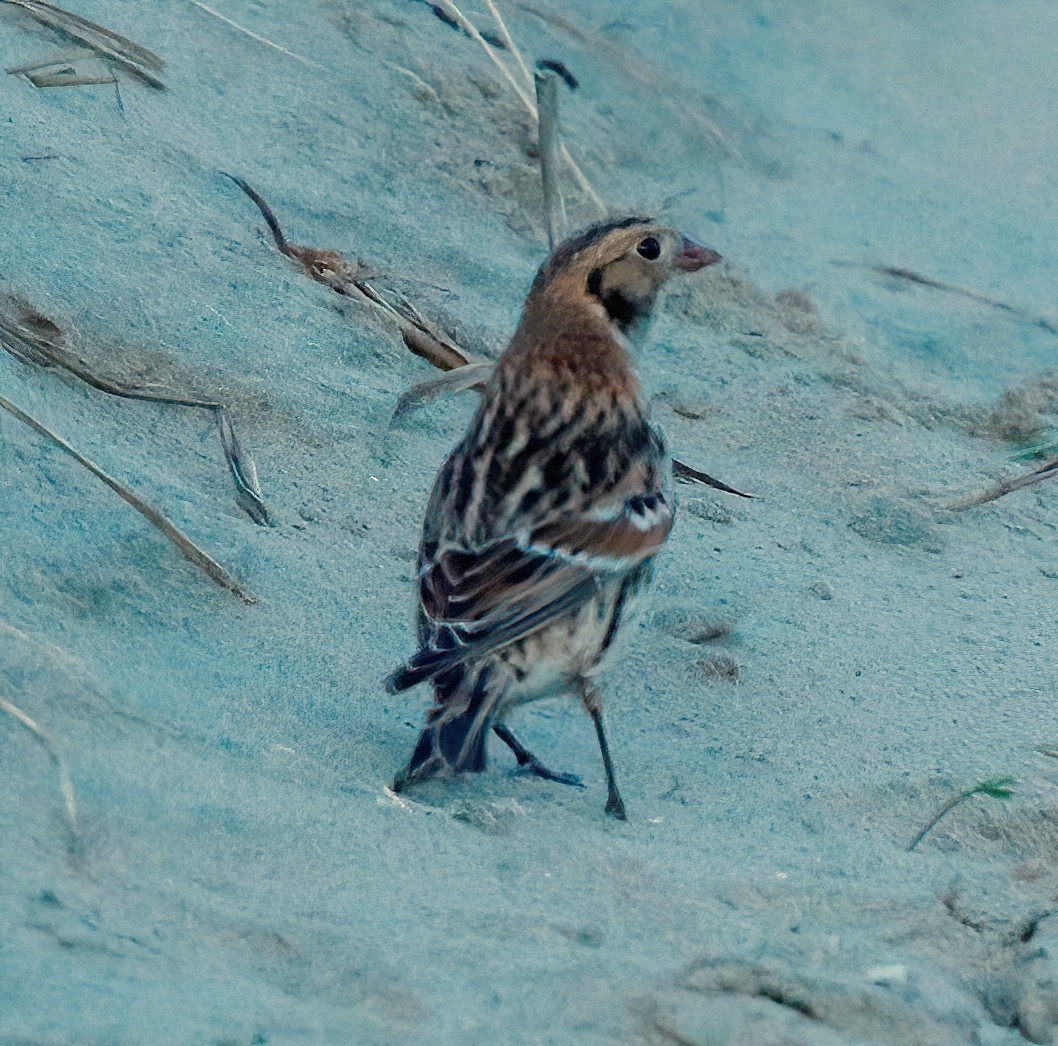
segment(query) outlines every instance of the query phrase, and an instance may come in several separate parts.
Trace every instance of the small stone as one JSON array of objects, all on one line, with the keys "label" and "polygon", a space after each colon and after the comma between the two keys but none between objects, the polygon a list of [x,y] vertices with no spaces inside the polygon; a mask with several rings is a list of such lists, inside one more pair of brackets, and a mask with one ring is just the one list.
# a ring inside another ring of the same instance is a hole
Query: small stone
[{"label": "small stone", "polygon": [[673,401],[671,406],[674,413],[683,418],[694,420],[700,420],[709,416],[714,410],[711,404],[681,399]]},{"label": "small stone", "polygon": [[658,627],[674,638],[693,645],[700,646],[723,639],[731,635],[733,625],[721,619],[716,619],[677,607],[654,615],[653,620]]},{"label": "small stone", "polygon": [[906,547],[920,547],[929,552],[940,552],[942,544],[929,520],[921,511],[906,504],[874,497],[869,502],[864,512],[849,523],[849,528],[866,540],[879,544]]},{"label": "small stone", "polygon": [[866,971],[866,978],[874,984],[904,984],[908,978],[908,971],[904,964],[875,965]]},{"label": "small stone", "polygon": [[834,594],[832,586],[826,580],[819,580],[809,586],[809,590],[821,600],[826,601],[832,600]]},{"label": "small stone", "polygon": [[704,676],[710,679],[736,683],[741,677],[741,668],[734,660],[724,655],[718,655],[710,658],[695,661],[695,668]]},{"label": "small stone", "polygon": [[804,291],[790,289],[779,292],[775,299],[780,320],[785,327],[793,333],[806,334],[817,330],[819,326],[816,306]]},{"label": "small stone", "polygon": [[693,516],[723,525],[731,525],[734,521],[734,517],[729,509],[717,502],[700,498],[694,498],[681,503],[687,512]]},{"label": "small stone", "polygon": [[1011,872],[1011,876],[1015,881],[1028,882],[1036,881],[1044,876],[1049,870],[1048,862],[1040,858],[1033,858],[1016,865]]},{"label": "small stone", "polygon": [[597,949],[602,945],[604,938],[604,931],[599,927],[592,924],[578,927],[568,926],[561,926],[557,928],[559,933],[571,941],[586,947]]}]

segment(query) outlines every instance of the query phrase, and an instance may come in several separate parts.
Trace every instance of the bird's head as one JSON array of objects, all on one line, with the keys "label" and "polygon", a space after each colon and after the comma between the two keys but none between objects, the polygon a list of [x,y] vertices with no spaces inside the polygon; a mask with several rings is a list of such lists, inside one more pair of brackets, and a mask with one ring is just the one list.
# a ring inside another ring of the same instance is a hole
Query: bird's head
[{"label": "bird's head", "polygon": [[605,221],[589,227],[559,244],[537,274],[527,305],[561,302],[566,305],[580,304],[603,310],[611,323],[623,334],[631,334],[649,317],[658,290],[675,273],[692,272],[722,260],[717,253],[690,240],[677,231],[642,217],[629,217]]}]

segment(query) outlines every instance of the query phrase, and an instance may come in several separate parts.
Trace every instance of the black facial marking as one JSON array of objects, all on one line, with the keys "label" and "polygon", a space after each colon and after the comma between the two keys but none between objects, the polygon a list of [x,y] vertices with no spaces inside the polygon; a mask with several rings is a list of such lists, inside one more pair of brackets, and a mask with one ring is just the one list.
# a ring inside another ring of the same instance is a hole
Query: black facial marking
[{"label": "black facial marking", "polygon": [[609,315],[623,331],[627,331],[639,321],[647,316],[649,312],[649,304],[627,297],[617,290],[611,290],[601,299],[604,307]]},{"label": "black facial marking", "polygon": [[587,280],[587,292],[600,300],[610,317],[625,332],[634,327],[637,322],[645,318],[650,312],[650,302],[640,301],[626,296],[616,289],[603,293],[602,288],[603,269],[593,269]]}]

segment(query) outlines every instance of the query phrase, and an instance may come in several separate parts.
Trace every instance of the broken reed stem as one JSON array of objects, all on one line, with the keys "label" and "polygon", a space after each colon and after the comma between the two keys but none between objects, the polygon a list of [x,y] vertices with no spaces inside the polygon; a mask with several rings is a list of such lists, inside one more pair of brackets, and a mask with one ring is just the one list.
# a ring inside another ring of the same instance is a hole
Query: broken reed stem
[{"label": "broken reed stem", "polygon": [[0,695],[0,710],[16,719],[32,732],[47,750],[58,771],[61,793],[63,797],[66,815],[72,834],[77,835],[77,813],[75,797],[71,779],[65,761],[48,734],[27,714]]},{"label": "broken reed stem", "polygon": [[930,831],[949,813],[962,803],[976,795],[984,795],[1002,799],[1008,798],[1012,793],[1012,785],[1016,783],[1013,778],[1004,777],[981,782],[946,801],[921,829],[907,846],[907,852],[913,852]]},{"label": "broken reed stem", "polygon": [[[527,92],[520,87],[507,67],[473,24],[459,9],[452,0],[441,0],[445,9],[463,30],[483,48],[489,58],[501,73],[526,108],[534,122],[538,122],[539,118],[537,109]],[[600,197],[570,153],[563,143],[559,150],[563,159],[581,188],[590,198],[601,216],[606,216],[608,210]],[[519,59],[520,64],[524,67],[524,63]]]},{"label": "broken reed stem", "polygon": [[170,540],[187,560],[202,570],[219,586],[231,592],[247,604],[257,603],[257,598],[241,586],[220,564],[201,549],[163,515],[115,479],[58,435],[4,397],[0,396],[0,407],[60,448],[108,486]]},{"label": "broken reed stem", "polygon": [[255,463],[252,457],[244,451],[236,435],[230,413],[226,407],[219,405],[213,412],[229,471],[235,485],[237,502],[256,524],[274,526],[263,499]]},{"label": "broken reed stem", "polygon": [[536,110],[527,92],[520,87],[505,64],[499,59],[494,50],[474,25],[460,10],[452,0],[441,0],[445,9],[456,21],[463,30],[482,47],[487,55],[535,119],[536,115]]},{"label": "broken reed stem", "polygon": [[335,292],[384,312],[397,326],[407,348],[439,369],[448,371],[481,360],[457,346],[449,339],[431,328],[410,302],[399,297],[394,304],[364,279],[356,279],[357,266],[352,265],[338,252],[293,245],[287,240],[272,210],[259,194],[241,178],[226,172],[221,172],[238,186],[258,207],[280,252],[300,264],[306,274]]},{"label": "broken reed stem", "polygon": [[301,63],[324,72],[330,72],[326,67],[316,62],[286,48],[248,29],[217,11],[200,0],[189,0],[193,5],[226,24],[230,27],[254,40],[290,57]]},{"label": "broken reed stem", "polygon": [[167,395],[96,375],[83,361],[74,356],[60,344],[61,332],[49,321],[52,334],[48,336],[31,329],[17,319],[8,320],[0,309],[0,346],[21,362],[46,367],[55,366],[66,371],[97,390],[120,398],[201,409],[211,412],[217,425],[226,461],[236,489],[236,501],[256,524],[273,525],[259,485],[255,464],[251,456],[243,450],[236,436],[228,408],[222,402],[186,396]]},{"label": "broken reed stem", "polygon": [[155,88],[165,89],[165,84],[150,71],[164,68],[164,61],[150,50],[107,28],[42,0],[2,0],[22,8],[39,21],[84,44],[99,53],[114,60]]},{"label": "broken reed stem", "polygon": [[725,484],[709,475],[694,468],[677,459],[673,458],[672,463],[673,474],[678,478],[690,482],[695,482],[710,486],[721,491],[747,499],[756,499],[755,495],[747,494],[737,490]]},{"label": "broken reed stem", "polygon": [[[520,0],[515,0],[516,6],[544,22],[561,30],[623,70],[638,82],[663,97],[671,99],[670,104],[678,105],[680,96],[687,94],[679,83],[663,73],[654,65],[616,45],[604,34],[586,33],[553,8]],[[742,152],[724,134],[716,123],[700,111],[700,103],[693,102],[681,106],[681,117],[693,122],[702,133],[713,139],[736,159],[742,160]]]},{"label": "broken reed stem", "polygon": [[944,817],[959,805],[968,799],[975,792],[967,791],[946,801],[921,829],[907,846],[907,852],[913,852],[919,844],[940,821]]},{"label": "broken reed stem", "polygon": [[870,269],[880,275],[903,280],[928,288],[963,297],[1007,313],[1053,334],[1058,334],[1058,323],[1018,307],[973,290],[944,282],[903,267],[878,265],[869,265]]},{"label": "broken reed stem", "polygon": [[494,366],[491,362],[481,362],[468,364],[449,371],[437,378],[417,383],[399,396],[391,419],[391,426],[406,414],[412,412],[445,395],[455,395],[471,389],[482,390],[493,372]]},{"label": "broken reed stem", "polygon": [[506,24],[493,0],[484,0],[499,30],[501,38],[508,50],[512,55],[517,63],[527,86],[533,84],[533,79],[519,49],[508,30]]},{"label": "broken reed stem", "polygon": [[559,129],[557,78],[553,73],[536,72],[535,77],[535,88],[539,115],[538,124],[538,138],[545,212],[548,231],[549,247],[552,251],[564,237],[567,226],[566,214],[557,176],[558,161]]},{"label": "broken reed stem", "polygon": [[1004,481],[993,488],[980,494],[972,496],[962,500],[950,503],[944,507],[949,511],[958,512],[992,502],[1015,490],[1036,484],[1054,477],[1058,477],[1058,459],[1028,473],[1016,478]]}]

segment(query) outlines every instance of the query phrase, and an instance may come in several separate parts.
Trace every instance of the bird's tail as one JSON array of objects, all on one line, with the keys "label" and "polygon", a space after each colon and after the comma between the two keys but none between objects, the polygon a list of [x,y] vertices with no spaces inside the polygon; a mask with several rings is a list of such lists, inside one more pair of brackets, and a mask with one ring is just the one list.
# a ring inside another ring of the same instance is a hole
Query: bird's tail
[{"label": "bird's tail", "polygon": [[408,785],[436,775],[483,771],[486,767],[486,743],[499,695],[490,688],[491,672],[489,666],[458,666],[435,678],[435,704],[427,711],[427,721],[407,766],[394,780],[393,790],[398,792]]}]

